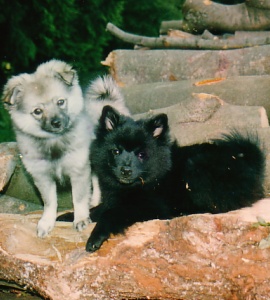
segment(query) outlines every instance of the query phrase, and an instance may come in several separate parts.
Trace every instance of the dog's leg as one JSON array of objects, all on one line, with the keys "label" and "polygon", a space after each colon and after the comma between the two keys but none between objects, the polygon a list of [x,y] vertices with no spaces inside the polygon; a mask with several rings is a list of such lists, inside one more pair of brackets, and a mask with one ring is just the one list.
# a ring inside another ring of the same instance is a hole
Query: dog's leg
[{"label": "dog's leg", "polygon": [[89,222],[89,213],[90,191],[90,185],[91,187],[90,178],[90,172],[89,168],[86,167],[80,171],[80,177],[75,174],[71,174],[70,181],[71,179],[72,192],[74,211],[74,228],[79,231],[81,231],[86,228]]},{"label": "dog's leg", "polygon": [[49,178],[47,178],[43,177],[42,180],[37,180],[35,177],[35,183],[41,194],[44,204],[44,211],[42,216],[38,223],[37,229],[37,233],[38,237],[42,238],[47,236],[48,234],[53,228],[55,224],[57,213],[57,196],[56,185],[55,181],[54,181]]},{"label": "dog's leg", "polygon": [[99,204],[100,204],[101,200],[101,193],[99,185],[99,183],[98,179],[96,175],[92,175],[92,188],[93,190],[90,204],[90,208],[95,207]]}]

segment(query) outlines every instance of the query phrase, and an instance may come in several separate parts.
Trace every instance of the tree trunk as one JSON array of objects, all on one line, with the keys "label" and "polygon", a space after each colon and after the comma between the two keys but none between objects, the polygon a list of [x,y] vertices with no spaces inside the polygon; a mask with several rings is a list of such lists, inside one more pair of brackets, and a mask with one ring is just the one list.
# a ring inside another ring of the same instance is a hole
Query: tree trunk
[{"label": "tree trunk", "polygon": [[185,299],[194,300],[239,299],[268,299],[270,293],[269,262],[269,249],[263,249],[262,242],[269,235],[269,228],[265,226],[253,226],[257,222],[256,215],[269,221],[269,198],[258,202],[254,207],[223,214],[214,215],[206,214],[183,217],[167,221],[154,220],[133,225],[124,235],[113,236],[95,254],[85,253],[85,244],[94,224],[90,224],[84,232],[76,232],[71,224],[57,222],[56,226],[50,235],[42,240],[36,237],[36,225],[41,214],[23,215],[0,214],[0,232],[1,236],[0,259],[0,279],[18,284],[22,287],[30,289],[49,300],[133,299]]},{"label": "tree trunk", "polygon": [[170,106],[151,110],[145,113],[135,115],[136,119],[144,117],[152,116],[153,114],[164,113],[168,115],[169,123],[173,136],[180,142],[180,145],[185,145],[206,142],[214,138],[218,137],[223,133],[228,131],[232,128],[237,128],[238,130],[251,131],[263,128],[270,130],[268,120],[265,109],[263,107],[255,106],[242,106],[230,105],[214,95],[202,93],[194,94],[180,103]]},{"label": "tree trunk", "polygon": [[266,9],[270,9],[270,0],[245,0],[247,6],[258,8]]},{"label": "tree trunk", "polygon": [[270,103],[269,99],[270,91],[270,76],[266,75],[264,76],[236,76],[225,78],[218,80],[205,80],[201,81],[195,80],[185,80],[170,82],[159,82],[144,84],[136,84],[127,87],[123,87],[122,90],[126,103],[133,114],[143,113],[153,109],[164,108],[175,104],[184,102],[188,99],[190,99],[193,93],[204,93],[213,94],[230,104],[246,106],[263,106],[266,110],[267,114],[270,120]]},{"label": "tree trunk", "polygon": [[269,8],[269,1],[249,1],[249,6],[244,3],[235,5],[224,5],[213,2],[209,0],[187,0],[184,4],[182,9],[183,11],[183,21],[181,26],[184,31],[196,33],[200,33],[207,29],[213,32],[234,32],[238,30],[248,31],[265,30],[270,29],[270,11],[262,8]]},{"label": "tree trunk", "polygon": [[213,50],[228,49],[236,49],[249,47],[268,44],[270,43],[270,35],[264,36],[255,36],[248,38],[239,38],[237,39],[233,38],[229,39],[215,38],[211,35],[211,38],[206,38],[206,35],[202,36],[196,35],[191,35],[187,36],[187,32],[185,38],[181,37],[162,36],[161,38],[141,36],[133,34],[127,33],[118,28],[114,25],[108,22],[107,26],[107,30],[112,34],[123,41],[129,43],[136,45],[140,47],[144,47],[154,49],[196,49],[200,50],[205,49]]},{"label": "tree trunk", "polygon": [[111,52],[103,64],[110,67],[110,72],[116,80],[121,86],[129,86],[135,84],[157,82],[162,82],[175,81],[189,79],[203,79],[219,77],[223,77],[257,75],[270,75],[270,46],[265,46],[246,48],[244,49],[220,51],[209,51],[203,50],[199,51],[185,50],[147,50],[143,51],[125,50],[118,50]]},{"label": "tree trunk", "polygon": [[2,191],[9,181],[11,177],[14,172],[18,159],[18,155],[17,144],[13,142],[14,143],[2,143],[0,147],[0,168],[1,172],[0,173],[0,192]]}]

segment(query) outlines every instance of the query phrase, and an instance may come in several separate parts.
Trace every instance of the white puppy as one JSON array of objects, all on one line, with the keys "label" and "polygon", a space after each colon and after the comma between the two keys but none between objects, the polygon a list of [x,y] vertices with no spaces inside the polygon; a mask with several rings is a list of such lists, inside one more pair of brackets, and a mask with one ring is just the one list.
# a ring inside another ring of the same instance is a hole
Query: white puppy
[{"label": "white puppy", "polygon": [[[76,71],[67,63],[57,60],[52,60],[39,66],[33,74],[22,74],[12,77],[4,87],[3,100],[10,114],[13,123],[18,145],[22,156],[22,160],[27,170],[31,174],[44,202],[44,212],[38,223],[37,232],[38,237],[44,237],[54,228],[57,211],[57,199],[56,180],[63,181],[63,178],[68,177],[71,183],[74,212],[74,227],[79,231],[85,228],[89,221],[89,208],[99,203],[99,194],[97,190],[94,195],[94,201],[90,203],[91,193],[91,175],[89,157],[89,148],[91,141],[94,137],[94,128],[101,113],[102,107],[112,100],[110,104],[123,113],[129,114],[118,88],[113,80],[109,77],[99,78],[91,84],[88,90],[86,100],[84,100]],[[118,97],[114,98],[109,97],[111,92]],[[99,185],[94,178],[95,186]]]}]

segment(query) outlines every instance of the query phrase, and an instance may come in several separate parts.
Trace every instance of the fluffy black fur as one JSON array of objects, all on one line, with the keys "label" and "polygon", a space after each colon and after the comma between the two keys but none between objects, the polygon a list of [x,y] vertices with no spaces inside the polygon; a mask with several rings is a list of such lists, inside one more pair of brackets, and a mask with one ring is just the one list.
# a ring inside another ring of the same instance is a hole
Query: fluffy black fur
[{"label": "fluffy black fur", "polygon": [[131,118],[122,116],[107,105],[103,110],[96,133],[96,138],[91,147],[91,160],[93,171],[98,175],[102,197],[102,203],[90,211],[90,219],[97,223],[87,242],[86,251],[93,252],[100,248],[103,242],[108,239],[111,233],[115,234],[122,233],[131,225],[136,222],[154,219],[168,219],[182,215],[207,212],[212,213],[219,213],[237,209],[245,206],[249,206],[264,195],[263,186],[265,163],[264,153],[260,150],[258,139],[250,136],[242,136],[235,131],[219,140],[215,140],[210,143],[197,144],[192,146],[180,147],[170,139],[167,116],[163,113],[148,119],[135,121]]}]

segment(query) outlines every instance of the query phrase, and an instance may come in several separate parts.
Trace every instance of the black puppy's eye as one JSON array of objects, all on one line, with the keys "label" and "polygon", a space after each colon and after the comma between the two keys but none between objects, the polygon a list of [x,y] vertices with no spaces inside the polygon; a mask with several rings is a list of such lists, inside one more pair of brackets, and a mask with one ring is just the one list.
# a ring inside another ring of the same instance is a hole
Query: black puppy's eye
[{"label": "black puppy's eye", "polygon": [[120,154],[120,150],[118,149],[113,149],[112,152],[113,155],[116,156]]},{"label": "black puppy's eye", "polygon": [[40,108],[36,108],[33,110],[33,114],[35,114],[37,116],[41,115],[43,112],[44,111]]},{"label": "black puppy's eye", "polygon": [[138,153],[137,156],[140,160],[142,160],[146,157],[146,153],[142,151]]},{"label": "black puppy's eye", "polygon": [[58,107],[59,106],[63,106],[65,103],[65,99],[59,99],[57,102]]}]

